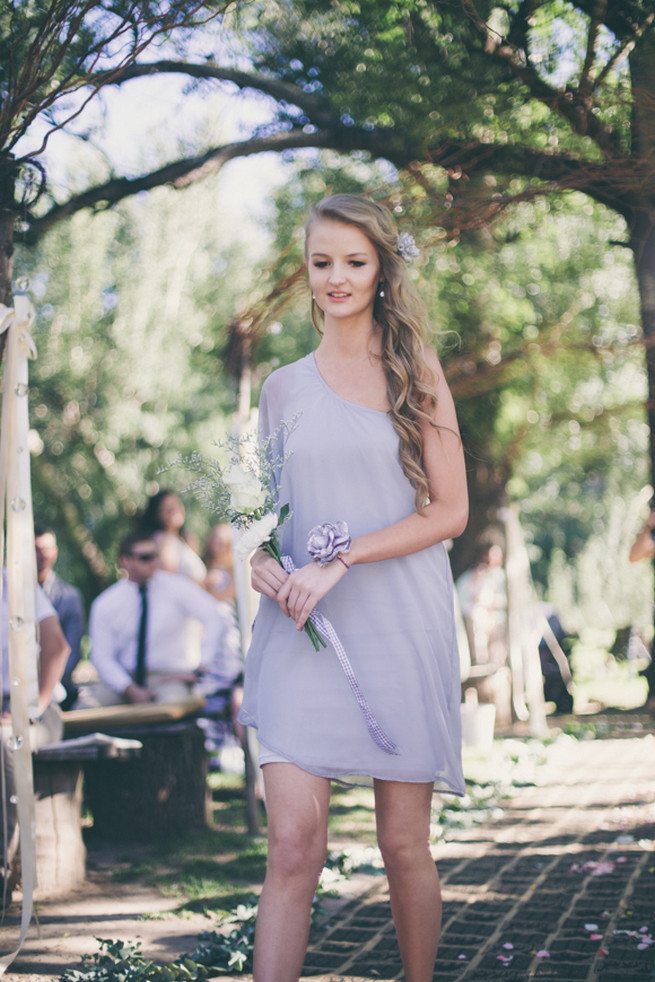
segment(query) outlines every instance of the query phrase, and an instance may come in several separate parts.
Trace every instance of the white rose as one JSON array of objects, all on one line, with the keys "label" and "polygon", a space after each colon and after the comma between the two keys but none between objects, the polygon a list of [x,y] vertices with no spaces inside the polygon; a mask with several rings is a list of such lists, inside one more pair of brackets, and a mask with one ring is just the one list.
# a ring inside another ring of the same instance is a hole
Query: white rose
[{"label": "white rose", "polygon": [[248,557],[250,553],[270,539],[272,533],[277,526],[278,522],[278,516],[274,513],[268,513],[260,519],[253,522],[243,534],[239,538],[236,544],[235,550],[238,558],[244,560]]},{"label": "white rose", "polygon": [[256,476],[246,469],[234,463],[223,480],[230,493],[230,502],[233,509],[239,513],[246,513],[254,511],[264,506],[267,495],[266,491]]}]

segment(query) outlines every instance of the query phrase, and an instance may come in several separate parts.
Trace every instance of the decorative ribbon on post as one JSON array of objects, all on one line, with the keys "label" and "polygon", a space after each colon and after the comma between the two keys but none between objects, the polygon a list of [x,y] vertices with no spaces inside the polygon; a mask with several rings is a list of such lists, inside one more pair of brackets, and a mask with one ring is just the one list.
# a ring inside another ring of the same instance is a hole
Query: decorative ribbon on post
[{"label": "decorative ribbon on post", "polygon": [[[325,639],[330,641],[336,653],[343,671],[364,717],[369,734],[379,748],[389,755],[399,755],[396,745],[386,735],[380,726],[367,701],[360,687],[354,671],[344,648],[331,622],[315,609],[308,617],[316,629]],[[287,555],[282,555],[282,564],[287,573],[292,573],[296,568],[291,558]]]},{"label": "decorative ribbon on post", "polygon": [[[19,952],[31,922],[36,873],[35,811],[29,717],[36,715],[38,703],[38,649],[36,629],[36,569],[28,439],[28,359],[36,357],[36,351],[29,333],[34,319],[34,309],[27,296],[15,296],[13,310],[0,304],[0,334],[7,331],[0,441],[0,499],[3,520],[0,524],[0,558],[4,558],[4,524],[6,520],[8,625],[9,643],[9,685],[12,734],[8,750],[14,756],[16,806],[19,831],[23,904],[20,934],[16,950],[0,959],[0,976],[4,973]],[[4,771],[2,777],[3,816],[6,815]],[[7,851],[6,816],[3,825],[5,832],[4,855]],[[0,577],[0,601],[3,582]]]}]

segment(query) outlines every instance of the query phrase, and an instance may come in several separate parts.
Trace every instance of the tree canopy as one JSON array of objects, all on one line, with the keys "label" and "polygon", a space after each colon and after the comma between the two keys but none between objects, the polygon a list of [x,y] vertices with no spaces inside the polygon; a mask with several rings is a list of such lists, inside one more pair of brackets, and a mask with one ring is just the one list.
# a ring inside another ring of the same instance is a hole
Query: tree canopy
[{"label": "tree canopy", "polygon": [[[523,428],[527,439],[542,426],[578,424],[591,429],[604,413],[586,405],[584,373],[609,373],[612,354],[620,350],[633,365],[632,350],[644,344],[650,376],[651,432],[655,432],[655,214],[653,156],[655,99],[654,14],[646,0],[387,0],[257,0],[232,5],[225,16],[192,31],[174,16],[209,17],[221,10],[218,4],[95,5],[59,1],[43,6],[12,3],[1,53],[3,78],[17,80],[16,68],[32,43],[43,83],[28,111],[16,81],[3,90],[3,163],[19,181],[2,214],[17,217],[25,244],[45,242],[61,222],[88,208],[99,213],[134,195],[164,185],[180,190],[217,174],[228,161],[270,151],[321,166],[327,150],[355,162],[382,162],[366,191],[387,202],[420,230],[424,245],[435,250],[430,270],[441,275],[435,309],[453,308],[447,323],[463,337],[463,350],[448,352],[448,372],[469,434],[478,444],[472,459],[481,461],[478,490],[489,484],[494,505],[510,474],[529,492],[529,468],[512,472],[512,451]],[[209,116],[216,100],[238,100],[243,92],[257,93],[267,115],[251,125],[244,114],[239,135],[219,138],[206,126],[193,143],[178,141],[153,167],[124,167],[118,160],[68,193],[39,183],[44,132],[63,125],[69,132],[88,98],[116,88],[142,92],[164,75],[181,79],[189,91],[204,98]],[[268,331],[290,286],[298,282],[300,258],[290,249],[257,297],[236,302],[229,348],[232,367],[283,356]],[[617,255],[632,256],[640,297],[642,331],[603,325],[602,301],[587,299],[599,285],[584,267],[583,227]],[[527,240],[530,222],[546,222],[556,211],[555,201],[571,213],[547,262],[545,255],[510,274],[505,263],[513,238],[519,249]],[[578,408],[577,419],[541,410],[540,380],[556,385],[557,359],[567,352],[580,358],[580,377],[562,387]],[[136,11],[172,15],[155,49],[149,20],[139,21],[125,47],[112,40],[116,14],[127,24]],[[81,12],[89,19],[86,58],[67,24]],[[606,209],[602,221],[584,224],[582,206],[577,191]],[[503,326],[488,325],[489,300],[503,296]],[[538,423],[515,422],[529,400],[536,400]],[[542,277],[554,277],[552,302],[533,272],[541,268]],[[70,53],[54,65],[55,36]],[[5,217],[0,254],[8,255],[10,238]],[[468,251],[456,256],[449,244],[466,240]],[[48,72],[61,99],[49,102]],[[302,195],[290,186],[287,200],[302,202]],[[7,295],[7,267],[3,267],[0,284]]]},{"label": "tree canopy", "polygon": [[[103,209],[132,194],[166,183],[179,189],[217,172],[230,160],[262,152],[328,148],[390,161],[410,187],[421,189],[423,220],[438,233],[456,237],[465,229],[485,224],[514,202],[543,194],[581,191],[618,214],[617,235],[632,252],[640,291],[644,338],[655,337],[655,175],[652,164],[655,141],[655,16],[647,0],[404,0],[255,0],[234,6],[219,30],[201,29],[176,50],[168,45],[165,58],[154,58],[152,45],[142,51],[134,44],[129,58],[103,60],[111,51],[88,42],[92,55],[77,61],[78,80],[91,92],[165,74],[180,75],[208,93],[250,90],[268,101],[270,118],[240,139],[217,143],[209,139],[146,173],[114,174],[61,200],[42,198],[39,207],[25,207],[26,241],[32,241],[55,223],[82,208]],[[651,431],[655,433],[655,345],[646,344]],[[42,113],[55,113],[46,98]],[[171,3],[173,19],[181,12]],[[110,21],[102,29],[111,37]]]},{"label": "tree canopy", "polygon": [[[91,88],[164,73],[182,74],[213,91],[215,84],[257,91],[270,99],[272,120],[243,140],[222,146],[210,146],[170,162],[157,172],[157,180],[180,186],[216,170],[235,156],[286,148],[327,147],[346,152],[358,149],[388,160],[400,168],[430,164],[434,202],[450,212],[462,175],[497,174],[498,184],[486,209],[500,209],[512,178],[521,177],[538,189],[579,189],[630,218],[652,191],[648,159],[653,139],[652,78],[653,14],[643,2],[550,0],[492,3],[476,0],[411,0],[407,2],[288,0],[239,4],[229,26],[235,44],[219,44],[214,31],[199,39],[200,57],[139,58],[130,65],[91,72],[87,82]],[[122,187],[109,182],[68,202],[68,210],[105,203],[153,184],[154,175],[133,175]],[[35,234],[59,216],[61,204],[32,219]]]},{"label": "tree canopy", "polygon": [[40,158],[52,134],[77,118],[106,83],[158,41],[167,40],[171,45],[188,32],[211,22],[228,5],[217,0],[125,0],[54,0],[40,5],[29,0],[7,0],[0,11],[0,302],[10,301],[13,247],[13,226],[18,216],[26,223],[27,215],[47,188],[47,176]]}]

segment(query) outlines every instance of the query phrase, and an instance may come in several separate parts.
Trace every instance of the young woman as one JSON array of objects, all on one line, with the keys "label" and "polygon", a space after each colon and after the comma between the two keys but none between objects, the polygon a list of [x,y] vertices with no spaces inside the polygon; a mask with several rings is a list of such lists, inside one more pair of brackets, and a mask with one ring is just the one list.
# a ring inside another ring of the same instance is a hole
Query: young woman
[{"label": "young woman", "polygon": [[219,600],[234,604],[236,599],[236,589],[234,579],[234,564],[232,542],[232,530],[229,524],[216,524],[210,531],[202,556],[207,571],[206,580],[206,589]]},{"label": "young woman", "polygon": [[183,574],[204,587],[207,573],[204,563],[195,550],[186,539],[184,531],[185,513],[184,505],[176,493],[167,489],[163,489],[149,498],[139,526],[152,537],[157,545],[160,568],[166,571]]},{"label": "young woman", "polygon": [[[297,417],[296,426],[281,433],[279,450],[289,455],[280,475],[280,504],[289,503],[292,517],[281,529],[281,547],[297,568],[288,573],[260,549],[252,558],[252,584],[262,595],[247,664],[242,722],[258,727],[268,815],[269,857],[257,924],[254,963],[254,982],[297,982],[307,946],[312,898],[326,857],[330,780],[374,785],[378,840],[389,882],[392,909],[406,982],[431,981],[441,922],[440,886],[428,839],[433,789],[464,793],[460,756],[460,682],[453,613],[452,583],[444,541],[463,532],[468,512],[464,459],[453,403],[436,355],[424,345],[424,317],[406,269],[407,236],[399,238],[389,211],[359,196],[334,195],[315,206],[306,227],[306,253],[314,323],[322,339],[314,353],[271,374],[262,390],[259,425],[264,436]],[[345,667],[332,644],[316,653],[302,628],[314,607],[331,622],[350,664]],[[307,540],[312,529],[312,551],[319,560],[308,559]]]}]

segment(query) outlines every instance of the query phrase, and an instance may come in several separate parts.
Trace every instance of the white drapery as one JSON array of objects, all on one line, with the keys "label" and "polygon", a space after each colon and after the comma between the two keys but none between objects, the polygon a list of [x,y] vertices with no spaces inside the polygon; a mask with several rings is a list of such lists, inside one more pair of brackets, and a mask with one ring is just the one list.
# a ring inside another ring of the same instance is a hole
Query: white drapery
[{"label": "white drapery", "polygon": [[[4,541],[6,528],[6,553],[9,649],[9,680],[2,679],[6,690],[8,680],[13,734],[9,747],[15,758],[15,795],[19,829],[23,904],[20,933],[16,949],[0,959],[0,975],[4,974],[22,946],[32,917],[34,889],[36,885],[36,843],[33,778],[29,728],[30,717],[35,715],[38,702],[38,650],[36,616],[36,568],[28,438],[29,430],[28,403],[28,361],[37,355],[30,333],[34,318],[34,308],[26,296],[15,296],[13,309],[0,304],[0,334],[6,333],[0,444],[0,498],[3,520],[0,524],[0,558],[5,556]],[[2,785],[2,808],[6,809],[4,779]]]}]

